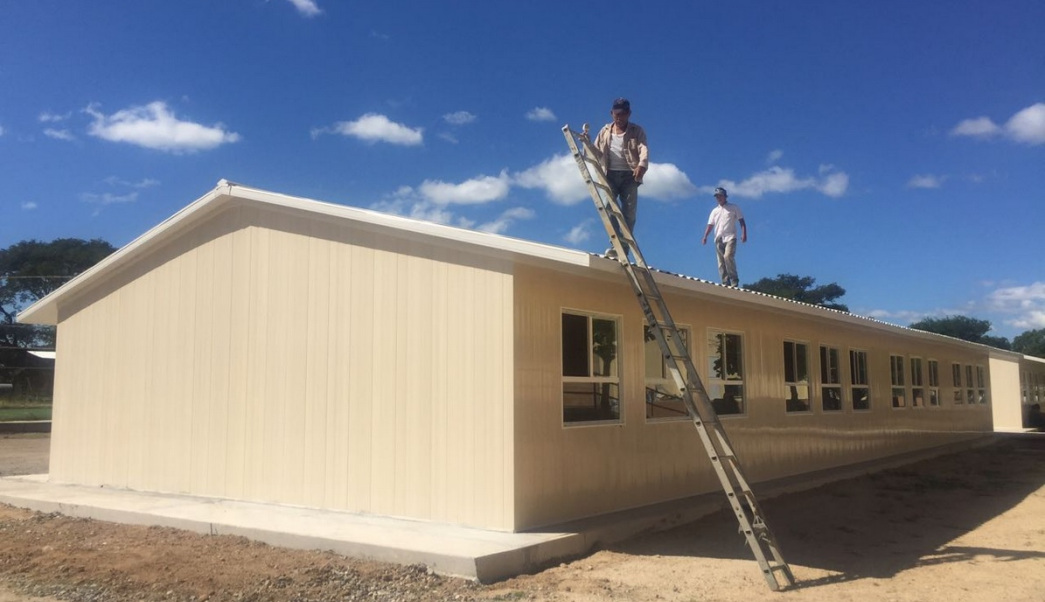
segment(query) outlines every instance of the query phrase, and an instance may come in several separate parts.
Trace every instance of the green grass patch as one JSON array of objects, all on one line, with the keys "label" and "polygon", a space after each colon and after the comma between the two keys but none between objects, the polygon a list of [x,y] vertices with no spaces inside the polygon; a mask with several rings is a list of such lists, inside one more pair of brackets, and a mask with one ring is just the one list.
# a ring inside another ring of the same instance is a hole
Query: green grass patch
[{"label": "green grass patch", "polygon": [[0,407],[0,422],[17,421],[51,420],[52,409],[51,406],[35,405],[34,406],[18,407]]}]

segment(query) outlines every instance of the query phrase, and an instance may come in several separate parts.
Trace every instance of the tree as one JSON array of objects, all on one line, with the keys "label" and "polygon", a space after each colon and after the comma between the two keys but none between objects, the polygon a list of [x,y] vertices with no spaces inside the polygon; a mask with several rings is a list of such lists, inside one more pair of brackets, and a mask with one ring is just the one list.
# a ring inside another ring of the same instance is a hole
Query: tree
[{"label": "tree", "polygon": [[1045,328],[1040,329],[1028,330],[1015,337],[1012,342],[1012,350],[1027,355],[1045,358]]},{"label": "tree", "polygon": [[54,346],[54,328],[16,324],[15,319],[19,311],[51,292],[67,281],[112,253],[116,249],[107,242],[97,239],[88,241],[80,239],[64,238],[47,243],[34,240],[22,241],[0,251],[0,346],[17,347],[29,347]]},{"label": "tree", "polygon": [[1010,343],[1005,337],[989,336],[985,334],[993,327],[989,321],[958,315],[939,318],[927,318],[909,325],[910,328],[944,335],[968,341],[987,345],[1006,350],[1010,349]]},{"label": "tree", "polygon": [[745,285],[746,289],[806,303],[816,305],[847,312],[850,311],[845,304],[831,302],[847,293],[845,289],[836,283],[814,287],[815,277],[801,277],[791,274],[780,274],[774,278],[763,278],[752,284]]}]

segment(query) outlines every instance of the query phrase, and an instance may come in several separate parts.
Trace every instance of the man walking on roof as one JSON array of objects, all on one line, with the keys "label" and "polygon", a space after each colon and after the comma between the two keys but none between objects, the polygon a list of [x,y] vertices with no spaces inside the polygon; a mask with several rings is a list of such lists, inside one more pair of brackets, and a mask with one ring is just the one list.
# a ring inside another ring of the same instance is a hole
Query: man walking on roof
[{"label": "man walking on roof", "polygon": [[739,283],[735,259],[737,237],[736,226],[738,222],[741,228],[741,241],[746,243],[747,237],[746,225],[743,214],[739,207],[727,201],[728,194],[724,188],[719,187],[714,190],[714,195],[718,204],[710,213],[707,226],[702,241],[702,245],[706,245],[708,235],[714,228],[715,236],[714,240],[716,248],[719,271],[723,285],[738,287]]},{"label": "man walking on roof", "polygon": [[[611,112],[612,122],[604,126],[597,135],[594,145],[609,185],[612,197],[618,204],[629,230],[633,232],[637,215],[638,188],[649,166],[647,139],[643,128],[629,121],[631,113],[630,102],[625,98],[618,98],[613,101]],[[605,254],[615,259],[616,253],[615,247],[610,247]],[[612,223],[619,238],[620,232],[616,218],[611,216]],[[624,245],[625,255],[630,250]]]}]

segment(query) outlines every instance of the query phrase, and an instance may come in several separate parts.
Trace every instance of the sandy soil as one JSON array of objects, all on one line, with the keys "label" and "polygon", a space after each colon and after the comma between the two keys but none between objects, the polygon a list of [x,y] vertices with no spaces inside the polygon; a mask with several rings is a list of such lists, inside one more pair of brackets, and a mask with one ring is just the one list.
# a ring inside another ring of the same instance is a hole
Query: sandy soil
[{"label": "sandy soil", "polygon": [[[280,549],[229,536],[203,536],[171,529],[129,526],[35,513],[0,505],[0,602],[72,600],[227,600],[231,601],[338,600],[529,600],[575,602],[602,600],[654,601],[751,600],[1045,601],[1045,436],[1028,436],[798,493],[761,502],[799,584],[782,593],[771,593],[729,515],[722,513],[672,531],[650,535],[526,576],[487,586],[431,574],[422,567],[400,567],[350,560],[333,554]],[[46,435],[0,436],[0,475],[36,472],[46,463]]]}]

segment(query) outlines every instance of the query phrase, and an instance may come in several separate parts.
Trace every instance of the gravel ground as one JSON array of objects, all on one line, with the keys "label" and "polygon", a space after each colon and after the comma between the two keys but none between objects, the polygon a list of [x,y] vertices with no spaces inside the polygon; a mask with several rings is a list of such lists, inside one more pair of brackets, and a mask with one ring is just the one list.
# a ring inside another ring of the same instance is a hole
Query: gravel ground
[{"label": "gravel ground", "polygon": [[[656,601],[737,600],[924,600],[1041,601],[1045,596],[1045,437],[1027,436],[762,502],[768,518],[799,583],[784,593],[770,593],[728,512],[671,531],[648,535],[545,570],[487,586],[432,574],[422,566],[404,567],[349,559],[327,552],[282,549],[232,536],[207,536],[166,528],[133,526],[33,512],[0,505],[0,602],[111,601],[311,601],[530,600],[576,602],[603,600]],[[0,436],[0,476],[46,472],[47,435]]]}]

